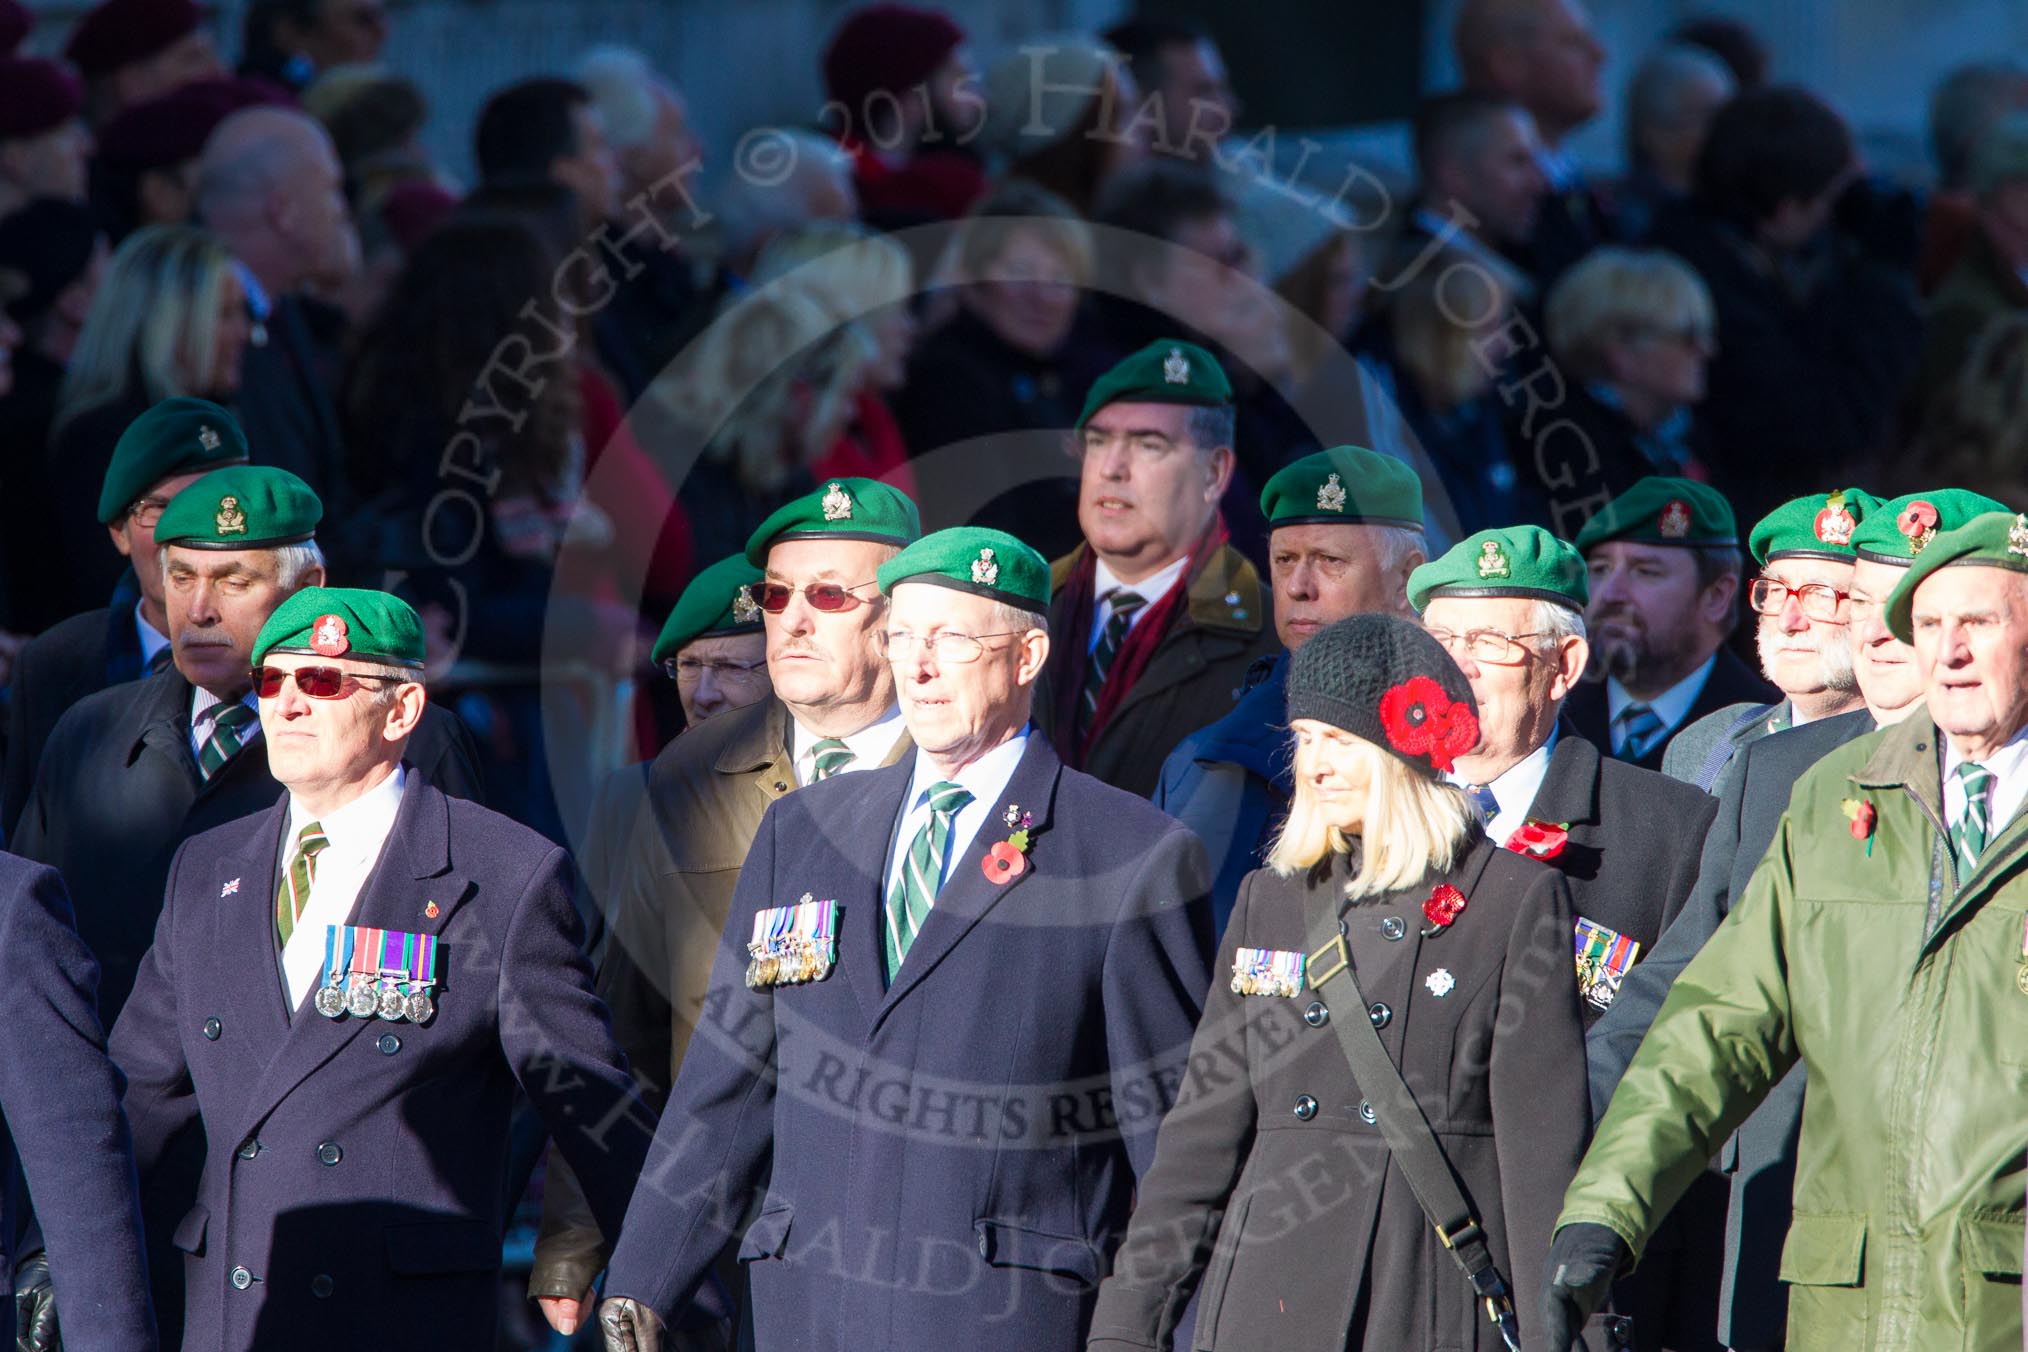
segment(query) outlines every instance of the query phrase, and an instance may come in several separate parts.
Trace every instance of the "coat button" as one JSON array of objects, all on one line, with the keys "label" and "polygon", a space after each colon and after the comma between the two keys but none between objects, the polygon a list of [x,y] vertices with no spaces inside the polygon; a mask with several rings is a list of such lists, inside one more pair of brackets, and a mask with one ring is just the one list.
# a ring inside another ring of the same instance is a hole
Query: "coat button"
[{"label": "coat button", "polygon": [[243,1291],[248,1289],[253,1281],[253,1277],[249,1270],[243,1266],[235,1266],[230,1273],[229,1280],[235,1289]]},{"label": "coat button", "polygon": [[391,1033],[385,1033],[378,1038],[377,1046],[381,1054],[391,1056],[399,1051],[401,1044],[399,1037]]},{"label": "coat button", "polygon": [[979,1237],[978,1246],[980,1255],[982,1259],[988,1258],[990,1249],[988,1236],[982,1232]]},{"label": "coat button", "polygon": [[1405,937],[1406,927],[1401,917],[1390,916],[1383,919],[1381,927],[1383,935],[1387,940],[1394,941],[1400,940]]},{"label": "coat button", "polygon": [[317,1147],[317,1157],[320,1163],[325,1166],[336,1166],[342,1158],[342,1150],[336,1142],[324,1142]]},{"label": "coat button", "polygon": [[1328,1022],[1329,1016],[1328,1008],[1321,1002],[1313,1001],[1306,1009],[1303,1016],[1305,1023],[1314,1028],[1321,1028]]},{"label": "coat button", "polygon": [[237,1156],[242,1160],[254,1160],[258,1154],[260,1149],[260,1143],[253,1138],[247,1138],[237,1149]]},{"label": "coat button", "polygon": [[209,1017],[204,1022],[202,1029],[203,1034],[207,1040],[217,1041],[222,1033],[222,1023],[217,1017]]},{"label": "coat button", "polygon": [[326,1274],[318,1274],[311,1279],[310,1288],[313,1297],[320,1299],[327,1299],[334,1293],[335,1285],[332,1278]]},{"label": "coat button", "polygon": [[1296,1100],[1293,1110],[1294,1114],[1300,1120],[1307,1121],[1313,1119],[1318,1110],[1318,1102],[1312,1097],[1306,1094],[1301,1096]]},{"label": "coat button", "polygon": [[1376,1029],[1385,1028],[1391,1020],[1391,1010],[1388,1005],[1383,1002],[1376,1002],[1369,1008],[1369,1019]]},{"label": "coat button", "polygon": [[1377,1116],[1369,1101],[1362,1100],[1359,1107],[1358,1113],[1362,1121],[1371,1124],[1376,1122]]}]

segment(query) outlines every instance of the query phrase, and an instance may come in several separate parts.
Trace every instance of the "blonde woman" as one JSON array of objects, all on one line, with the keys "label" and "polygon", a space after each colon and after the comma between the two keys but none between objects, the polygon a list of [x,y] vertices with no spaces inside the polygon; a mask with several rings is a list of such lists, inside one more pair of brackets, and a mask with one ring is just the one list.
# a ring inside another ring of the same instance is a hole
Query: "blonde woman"
[{"label": "blonde woman", "polygon": [[[1554,869],[1491,845],[1461,792],[1440,776],[1479,736],[1471,688],[1441,646],[1411,622],[1366,614],[1331,625],[1296,652],[1287,682],[1297,791],[1269,864],[1243,883],[1176,1105],[1165,1118],[1125,1241],[1098,1296],[1090,1352],[1165,1348],[1194,1293],[1197,1298],[1194,1349],[1300,1352],[1501,1349],[1502,1336],[1421,1208],[1377,1121],[1384,1090],[1356,1079],[1334,1023],[1368,1020],[1462,1190],[1509,1292],[1534,1293],[1561,1197],[1583,1150],[1589,1110],[1567,887]],[[1333,945],[1319,953],[1319,934],[1339,935],[1364,1004],[1351,1003]],[[1510,1316],[1529,1352],[1538,1321],[1532,1303]]]},{"label": "blonde woman", "polygon": [[116,440],[130,422],[162,399],[182,395],[204,397],[229,406],[239,388],[241,361],[251,330],[244,289],[231,254],[213,234],[190,226],[153,226],[129,235],[116,252],[83,322],[59,396],[51,437],[49,471],[62,538],[68,543],[64,569],[52,570],[69,596],[72,611],[102,606],[126,566],[107,541],[97,513],[98,498]]}]

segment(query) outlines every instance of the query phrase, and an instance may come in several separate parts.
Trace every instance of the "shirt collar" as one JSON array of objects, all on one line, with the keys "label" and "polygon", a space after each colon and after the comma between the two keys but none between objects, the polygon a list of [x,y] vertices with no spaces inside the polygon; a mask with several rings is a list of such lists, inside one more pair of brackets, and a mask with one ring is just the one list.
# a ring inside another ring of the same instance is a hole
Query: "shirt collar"
[{"label": "shirt collar", "polygon": [[1102,600],[1112,592],[1123,587],[1142,597],[1143,601],[1151,606],[1163,597],[1178,583],[1189,560],[1189,555],[1184,555],[1150,576],[1132,584],[1124,584],[1102,559],[1097,560],[1094,572],[1095,597]]},{"label": "shirt collar", "polygon": [[[1715,650],[1709,658],[1686,677],[1657,696],[1644,702],[1660,718],[1665,729],[1674,729],[1682,724],[1715,666],[1717,654]],[[1615,678],[1609,677],[1606,688],[1609,725],[1617,720],[1622,710],[1636,701]]]},{"label": "shirt collar", "polygon": [[[999,802],[1025,751],[1032,725],[1025,725],[1016,735],[983,755],[948,779],[972,793],[971,803],[990,809]],[[910,810],[920,807],[929,786],[947,779],[935,767],[925,750],[916,748],[909,800]]]},{"label": "shirt collar", "polygon": [[157,630],[143,616],[141,601],[135,601],[134,616],[140,649],[142,671],[146,671],[157,653],[169,645],[169,638]]},{"label": "shirt collar", "polygon": [[[201,722],[217,717],[215,707],[226,703],[201,686],[192,686],[191,722],[194,730]],[[258,714],[258,698],[250,688],[238,701]],[[259,725],[257,720],[253,727],[257,729]]]},{"label": "shirt collar", "polygon": [[[1977,763],[1990,771],[2002,782],[2014,780],[2028,763],[2028,728],[2024,728],[2000,749]],[[1943,779],[1947,786],[1964,759],[1951,744],[1948,737],[1939,734],[1944,747]]]},{"label": "shirt collar", "polygon": [[[358,858],[376,854],[390,832],[401,802],[406,782],[405,767],[398,764],[392,773],[357,799],[316,820],[336,856]],[[297,833],[311,820],[291,793],[288,822],[283,841],[284,854],[294,850]]]},{"label": "shirt collar", "polygon": [[[864,769],[876,767],[884,762],[905,727],[897,704],[891,705],[879,719],[854,733],[839,738],[855,756],[850,769]],[[791,714],[791,758],[800,780],[807,784],[810,778],[805,772],[807,762],[811,759],[813,745],[822,738],[802,724]]]},{"label": "shirt collar", "polygon": [[255,321],[266,321],[270,316],[273,308],[271,299],[249,266],[235,258],[234,265],[236,273],[243,287],[248,310]]}]

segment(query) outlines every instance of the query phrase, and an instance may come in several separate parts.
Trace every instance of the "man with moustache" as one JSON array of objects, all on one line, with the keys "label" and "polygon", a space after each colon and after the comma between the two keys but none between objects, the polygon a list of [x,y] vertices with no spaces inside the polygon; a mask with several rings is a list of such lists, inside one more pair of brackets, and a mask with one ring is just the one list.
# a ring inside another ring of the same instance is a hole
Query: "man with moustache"
[{"label": "man with moustache", "polygon": [[1606,505],[1580,530],[1575,543],[1587,562],[1591,600],[1587,620],[1596,645],[1592,672],[1566,703],[1566,714],[1577,731],[1604,753],[1646,769],[1659,769],[1668,739],[1689,723],[1728,704],[1771,701],[1777,692],[1728,650],[1742,565],[1733,512],[1723,497],[1706,485],[1682,478],[1649,476]]},{"label": "man with moustache", "polygon": [[904,763],[790,796],[768,809],[745,865],[710,981],[713,1023],[692,1044],[621,1235],[600,1314],[609,1352],[658,1352],[663,1321],[682,1305],[740,1219],[759,1208],[739,1247],[750,1266],[756,1347],[1013,1352],[1078,1347],[1189,1047],[1211,950],[1204,853],[1189,831],[1140,800],[1067,768],[1029,722],[1034,686],[1047,660],[1049,571],[1040,554],[1003,532],[967,527],[930,534],[878,570],[889,604],[881,636],[916,750]]},{"label": "man with moustache", "polygon": [[[600,901],[611,935],[598,973],[598,991],[612,1011],[614,1031],[651,1105],[662,1106],[704,1013],[706,989],[741,869],[769,805],[803,786],[896,763],[912,748],[894,697],[894,673],[875,645],[888,605],[876,587],[877,568],[921,536],[919,510],[904,493],[873,480],[843,477],[785,505],[753,532],[742,561],[762,574],[749,589],[760,610],[772,697],[714,717],[674,740],[651,765],[646,796],[629,820],[601,833],[624,842],[617,867],[590,875],[615,880]],[[591,1287],[613,1245],[585,1208],[567,1164],[552,1151],[543,1222],[528,1288],[554,1329],[571,1334],[591,1316]],[[743,1288],[743,1268],[727,1260],[675,1334],[683,1347],[720,1347],[729,1299]]]},{"label": "man with moustache", "polygon": [[1686,727],[1668,742],[1662,772],[1708,791],[1739,747],[1772,733],[1851,711],[1863,703],[1854,675],[1847,602],[1853,565],[1852,535],[1879,504],[1874,496],[1854,488],[1793,499],[1767,516],[1750,532],[1749,549],[1763,571],[1748,586],[1748,601],[1757,616],[1756,640],[1763,675],[1783,693],[1779,702],[1742,704],[1720,709]]},{"label": "man with moustache", "polygon": [[[1936,534],[1958,529],[1985,512],[2006,510],[1994,500],[1962,489],[1941,489],[1878,503],[1854,532],[1849,620],[1862,708],[1768,736],[1742,748],[1717,783],[1718,811],[1704,842],[1696,887],[1651,954],[1628,978],[1614,1007],[1587,1035],[1587,1056],[1594,1116],[1601,1116],[1678,975],[1718,929],[1765,854],[1800,775],[1837,747],[1903,719],[1922,702],[1926,677],[1913,647],[1895,638],[1887,626],[1885,604],[1894,587]],[[1782,1346],[1788,1294],[1778,1277],[1780,1239],[1787,1229],[1806,1074],[1800,1065],[1789,1073],[1726,1143],[1718,1162],[1731,1187],[1716,1336],[1724,1346],[1743,1352],[1772,1352]]]},{"label": "man with moustache", "polygon": [[1286,715],[1288,657],[1325,625],[1359,612],[1408,614],[1407,578],[1426,558],[1421,483],[1399,459],[1356,446],[1341,446],[1304,457],[1272,476],[1261,495],[1261,510],[1269,525],[1269,556],[1275,627],[1284,649],[1248,670],[1249,690],[1229,714],[1186,738],[1165,761],[1152,801],[1195,831],[1217,864],[1213,903],[1215,929],[1222,932],[1245,874],[1260,865],[1293,795]]},{"label": "man with moustache", "polygon": [[1926,707],[1830,753],[1804,773],[1733,911],[1681,974],[1618,1087],[1565,1200],[1543,1290],[1546,1347],[1561,1352],[1617,1274],[1631,1266],[1674,1199],[1795,1065],[1808,1066],[1791,1215],[1780,1259],[1790,1345],[1845,1348],[2012,1347],[2021,1340],[2022,1161],[2019,1134],[2022,1040],[2014,1035],[2028,981],[2023,935],[2028,729],[2028,518],[2005,512],[1981,514],[1956,531],[1929,536],[1941,512],[1912,517],[1925,543],[1885,602],[1887,626],[1926,671]]}]

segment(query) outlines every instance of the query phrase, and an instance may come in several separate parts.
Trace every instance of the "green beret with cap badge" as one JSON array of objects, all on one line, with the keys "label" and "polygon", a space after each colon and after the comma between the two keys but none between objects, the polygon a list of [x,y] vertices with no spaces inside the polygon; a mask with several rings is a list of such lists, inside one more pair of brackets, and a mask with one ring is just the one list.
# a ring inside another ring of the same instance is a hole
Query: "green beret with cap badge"
[{"label": "green beret with cap badge", "polygon": [[1299,524],[1366,524],[1421,530],[1424,525],[1422,485],[1416,473],[1399,458],[1357,446],[1347,445],[1316,452],[1296,460],[1270,477],[1261,493],[1260,506],[1271,527]]},{"label": "green beret with cap badge", "polygon": [[673,657],[686,645],[703,637],[725,637],[763,632],[764,626],[756,590],[764,574],[742,554],[730,556],[707,567],[685,588],[662,629],[651,652],[651,660],[658,665]]},{"label": "green beret with cap badge", "polygon": [[1763,565],[1784,558],[1813,558],[1850,563],[1855,556],[1853,541],[1860,526],[1880,505],[1879,499],[1861,489],[1849,488],[1825,494],[1811,494],[1790,500],[1773,510],[1753,527],[1749,535],[1749,550],[1755,560]]},{"label": "green beret with cap badge", "polygon": [[1668,546],[1698,548],[1738,548],[1735,514],[1724,496],[1711,486],[1680,477],[1650,476],[1640,480],[1590,518],[1574,540],[1579,553],[1586,555],[1597,545],[1616,540]]},{"label": "green beret with cap badge", "polygon": [[1442,597],[1487,598],[1512,597],[1545,600],[1583,612],[1589,600],[1587,567],[1575,547],[1537,526],[1523,525],[1482,531],[1462,541],[1438,559],[1424,564],[1411,573],[1407,588],[1410,605],[1420,613],[1431,599]]},{"label": "green beret with cap badge", "polygon": [[1939,534],[1958,530],[1983,513],[2011,511],[2003,502],[1968,490],[1949,488],[1905,495],[1880,503],[1861,522],[1852,540],[1858,559],[1904,567],[1911,565]]},{"label": "green beret with cap badge", "polygon": [[1179,339],[1156,341],[1123,359],[1093,383],[1075,427],[1081,429],[1099,409],[1115,402],[1163,403],[1202,406],[1227,406],[1233,401],[1232,387],[1218,360],[1200,346]]},{"label": "green beret with cap badge", "polygon": [[745,550],[746,560],[757,568],[765,567],[768,549],[777,541],[788,538],[851,540],[906,546],[921,537],[920,513],[915,503],[902,491],[874,479],[846,477],[826,481],[822,486],[784,505],[764,520],[748,539]]},{"label": "green beret with cap badge", "polygon": [[877,569],[879,588],[885,596],[903,582],[927,583],[977,595],[1040,614],[1047,614],[1050,596],[1050,568],[1043,556],[1016,537],[990,528],[967,526],[934,532],[910,545]]},{"label": "green beret with cap badge", "polygon": [[244,464],[249,458],[248,442],[236,417],[218,404],[198,398],[176,397],[159,402],[130,423],[117,440],[102,483],[96,514],[101,524],[111,525],[158,482],[180,474],[200,473],[231,464]]},{"label": "green beret with cap badge", "polygon": [[419,669],[425,664],[425,642],[420,618],[410,604],[389,593],[366,589],[307,587],[293,594],[276,609],[259,631],[251,658],[257,666],[271,653],[295,653],[333,658],[341,657]]},{"label": "green beret with cap badge", "polygon": [[321,501],[305,481],[289,471],[270,466],[238,465],[207,473],[178,495],[162,513],[153,533],[157,544],[212,550],[243,550],[275,548],[311,540],[324,511]]}]

